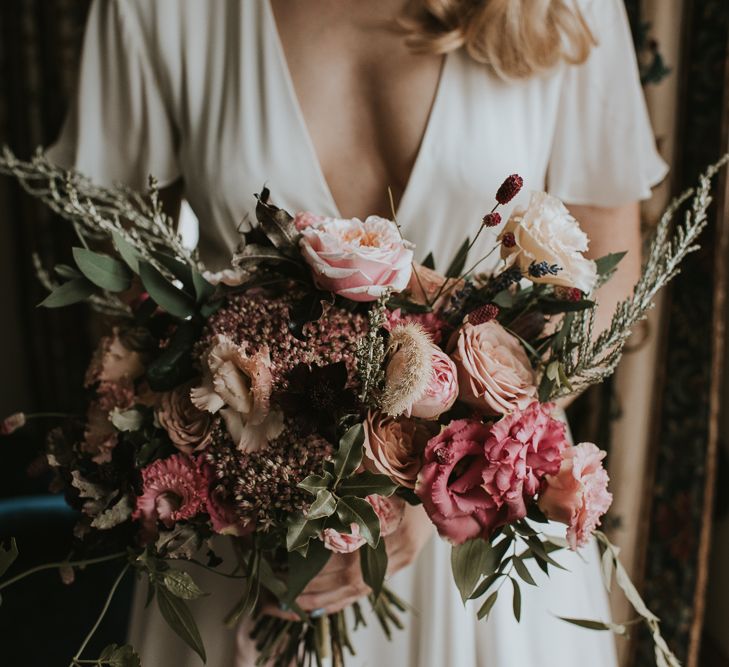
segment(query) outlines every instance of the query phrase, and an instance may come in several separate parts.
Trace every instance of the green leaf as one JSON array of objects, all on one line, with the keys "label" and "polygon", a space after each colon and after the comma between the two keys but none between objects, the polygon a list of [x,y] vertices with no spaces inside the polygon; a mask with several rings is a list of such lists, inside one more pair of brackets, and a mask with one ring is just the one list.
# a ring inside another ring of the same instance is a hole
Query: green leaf
[{"label": "green leaf", "polygon": [[287,529],[286,542],[288,551],[294,551],[309,544],[309,540],[317,536],[322,531],[324,519],[309,520],[305,517],[292,515],[287,522]]},{"label": "green leaf", "polygon": [[103,289],[113,292],[119,292],[129,289],[131,282],[131,275],[127,267],[120,261],[112,257],[83,248],[75,247],[72,251],[75,262],[83,275],[94,284]]},{"label": "green leaf", "polygon": [[114,230],[112,233],[113,242],[119,254],[126,264],[135,274],[139,274],[139,264],[140,256],[138,252],[118,231]]},{"label": "green leaf", "polygon": [[422,503],[421,499],[417,496],[413,490],[406,487],[401,487],[397,489],[396,494],[400,497],[404,499],[409,505],[416,506],[421,505]]},{"label": "green leaf", "polygon": [[494,591],[486,600],[482,606],[479,609],[477,613],[477,618],[480,620],[488,616],[496,601],[498,596],[498,591]]},{"label": "green leaf", "polygon": [[506,537],[496,544],[492,544],[492,548],[484,564],[482,573],[488,576],[497,570],[501,564],[507,551],[512,543],[512,539],[510,537]]},{"label": "green leaf", "polygon": [[76,278],[60,285],[53,290],[43,301],[38,304],[39,307],[53,308],[64,307],[85,300],[96,291],[95,285],[85,278]]},{"label": "green leaf", "polygon": [[502,576],[504,576],[503,573],[493,573],[482,580],[469,597],[469,599],[476,599],[480,597],[485,594],[492,585]]},{"label": "green leaf", "polygon": [[573,301],[556,299],[545,299],[540,299],[539,306],[539,310],[546,315],[556,314],[570,312],[576,312],[593,308],[596,306],[596,302],[586,299],[582,299],[577,301]]},{"label": "green leaf", "polygon": [[535,586],[537,585],[527,567],[519,557],[515,557],[513,560],[513,564],[516,571],[520,578],[527,583]]},{"label": "green leaf", "polygon": [[435,262],[434,257],[432,252],[429,252],[427,256],[425,258],[422,263],[422,267],[423,266],[432,270],[436,269],[435,268]]},{"label": "green leaf", "polygon": [[339,447],[334,457],[334,472],[337,482],[350,475],[358,468],[361,462],[363,454],[363,446],[365,433],[363,424],[359,423],[350,428],[342,437],[339,442]]},{"label": "green leaf", "polygon": [[140,658],[131,645],[124,645],[122,646],[115,646],[113,651],[106,660],[110,667],[141,667],[141,662]]},{"label": "green leaf", "polygon": [[197,303],[200,304],[208,300],[212,295],[214,293],[215,287],[204,278],[202,274],[192,269],[192,281],[195,293]]},{"label": "green leaf", "polygon": [[338,488],[339,495],[350,495],[362,497],[369,495],[375,494],[386,497],[390,496],[398,489],[398,484],[385,475],[365,471],[342,481]]},{"label": "green leaf", "polygon": [[7,547],[3,544],[0,544],[0,576],[3,576],[17,558],[19,553],[15,537],[11,537],[9,547]]},{"label": "green leaf", "polygon": [[595,260],[598,275],[603,277],[613,272],[617,267],[619,263],[625,256],[628,252],[620,252],[616,253],[611,253]]},{"label": "green leaf", "polygon": [[534,522],[546,524],[549,521],[542,511],[539,508],[537,504],[531,504],[527,511],[527,517]]},{"label": "green leaf", "polygon": [[380,522],[378,517],[371,505],[365,500],[352,496],[347,496],[338,501],[336,510],[338,518],[347,526],[356,523],[360,529],[360,533],[370,546],[376,547],[380,538]]},{"label": "green leaf", "polygon": [[140,277],[145,288],[154,302],[173,316],[184,319],[194,314],[194,304],[190,298],[166,279],[152,264],[141,260],[139,264],[140,272]]},{"label": "green leaf", "polygon": [[158,590],[157,599],[160,612],[167,623],[176,634],[206,662],[206,654],[203,642],[195,620],[185,602],[175,597],[164,588],[160,586]]},{"label": "green leaf", "polygon": [[[510,578],[513,586],[513,596],[512,603],[513,613],[516,620],[520,623],[521,613],[521,592],[520,587],[516,579]],[[515,563],[517,562],[515,558]]]},{"label": "green leaf", "polygon": [[54,266],[53,270],[58,276],[67,280],[75,279],[81,277],[82,274],[78,272],[75,268],[65,264],[59,264]]},{"label": "green leaf", "polygon": [[306,516],[309,521],[329,516],[333,514],[336,508],[337,500],[328,489],[320,489],[317,494],[316,498],[307,511]]},{"label": "green leaf", "polygon": [[457,587],[464,602],[469,598],[480,578],[492,550],[491,544],[486,540],[479,538],[473,538],[459,545],[453,546],[451,553],[451,562],[454,579]]},{"label": "green leaf", "polygon": [[316,540],[309,545],[306,558],[297,552],[289,552],[288,561],[289,566],[286,593],[281,601],[290,605],[306,587],[309,583],[325,566],[332,554],[321,541]]},{"label": "green leaf", "polygon": [[559,619],[566,622],[586,629],[602,631],[608,631],[612,630],[611,624],[603,622],[586,619],[571,618],[558,616]]},{"label": "green leaf", "polygon": [[194,290],[193,281],[193,274],[192,267],[188,264],[179,260],[175,257],[165,252],[157,251],[153,251],[152,256],[174,276],[178,280],[182,283],[184,289],[188,294],[192,294]]},{"label": "green leaf", "polygon": [[450,263],[446,272],[446,277],[459,277],[463,271],[468,254],[470,242],[470,238],[466,238],[464,242],[458,250],[452,261]]},{"label": "green leaf", "polygon": [[321,489],[328,489],[335,478],[330,473],[326,472],[323,476],[312,474],[308,476],[297,485],[300,488],[306,491],[312,495],[316,496]]},{"label": "green leaf", "polygon": [[515,303],[515,296],[510,290],[506,289],[498,293],[493,297],[492,302],[497,305],[501,308],[508,309],[513,307]]},{"label": "green leaf", "polygon": [[189,573],[178,570],[167,570],[162,576],[162,583],[170,593],[176,597],[187,600],[197,599],[206,595],[197,585]]},{"label": "green leaf", "polygon": [[380,540],[376,548],[367,545],[360,549],[360,560],[363,578],[364,582],[372,589],[375,599],[378,599],[382,591],[387,570],[388,558],[384,540]]}]

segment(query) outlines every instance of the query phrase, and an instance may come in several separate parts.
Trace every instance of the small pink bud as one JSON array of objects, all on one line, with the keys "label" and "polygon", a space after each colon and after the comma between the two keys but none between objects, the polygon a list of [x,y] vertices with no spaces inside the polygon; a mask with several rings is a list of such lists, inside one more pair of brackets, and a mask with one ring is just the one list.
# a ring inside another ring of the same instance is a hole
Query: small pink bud
[{"label": "small pink bud", "polygon": [[23,427],[26,423],[26,417],[24,413],[20,412],[6,417],[0,424],[0,435],[6,436],[11,434]]},{"label": "small pink bud", "polygon": [[497,212],[493,212],[486,214],[483,218],[482,222],[485,227],[493,227],[498,226],[501,222],[501,215]]},{"label": "small pink bud", "polygon": [[504,205],[511,201],[519,192],[523,186],[523,178],[517,174],[512,174],[506,178],[499,188],[496,194],[496,199],[500,205]]},{"label": "small pink bud", "polygon": [[516,240],[514,234],[509,232],[502,236],[502,245],[507,248],[513,248],[516,244]]}]

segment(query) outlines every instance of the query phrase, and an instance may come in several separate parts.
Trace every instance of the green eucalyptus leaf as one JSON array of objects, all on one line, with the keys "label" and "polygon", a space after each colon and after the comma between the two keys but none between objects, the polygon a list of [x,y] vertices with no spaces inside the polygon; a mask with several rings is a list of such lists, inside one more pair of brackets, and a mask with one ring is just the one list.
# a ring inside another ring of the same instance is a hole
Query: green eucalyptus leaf
[{"label": "green eucalyptus leaf", "polygon": [[195,305],[190,297],[176,287],[170,282],[151,264],[140,260],[139,266],[142,283],[152,299],[162,308],[175,317],[185,319],[193,315],[195,311]]},{"label": "green eucalyptus leaf", "polygon": [[334,457],[334,472],[337,482],[349,476],[358,468],[362,460],[363,452],[363,446],[365,435],[363,424],[359,423],[350,428],[342,437],[339,442],[339,447]]},{"label": "green eucalyptus leaf", "polygon": [[103,289],[113,292],[119,292],[129,289],[131,282],[131,275],[127,267],[120,261],[112,257],[83,248],[75,247],[72,251],[75,262],[83,275],[94,284]]},{"label": "green eucalyptus leaf", "polygon": [[197,303],[201,304],[208,300],[211,297],[215,290],[215,286],[208,282],[199,271],[192,270],[192,281],[195,293]]},{"label": "green eucalyptus leaf", "polygon": [[140,255],[136,249],[123,237],[121,233],[115,230],[112,233],[113,242],[119,254],[126,264],[135,274],[139,274],[139,265]]},{"label": "green eucalyptus leaf", "polygon": [[520,578],[525,582],[531,585],[535,586],[537,585],[534,579],[525,563],[518,557],[513,558],[513,564],[516,571]]},{"label": "green eucalyptus leaf", "polygon": [[373,548],[367,544],[360,549],[360,560],[363,578],[364,581],[372,590],[376,601],[378,599],[382,591],[387,570],[388,558],[384,540],[380,540],[377,547]]},{"label": "green eucalyptus leaf", "polygon": [[337,504],[336,511],[337,515],[344,525],[348,526],[355,522],[359,527],[361,535],[370,546],[376,547],[380,539],[380,522],[378,517],[371,505],[365,500],[352,496],[340,498]]},{"label": "green eucalyptus leaf", "polygon": [[84,277],[73,279],[61,285],[53,290],[38,306],[49,308],[56,308],[63,307],[86,300],[90,296],[97,290],[96,286]]},{"label": "green eucalyptus leaf", "polygon": [[[517,622],[520,622],[521,614],[521,592],[519,584],[516,579],[512,578],[510,579],[513,586],[513,596],[512,603],[513,613],[515,618]],[[515,559],[515,563],[517,562]]]},{"label": "green eucalyptus leaf", "polygon": [[494,591],[486,600],[483,604],[479,609],[477,613],[477,618],[480,620],[488,616],[496,601],[498,597],[498,591]]},{"label": "green eucalyptus leaf", "polygon": [[314,501],[313,501],[306,514],[307,518],[309,521],[329,516],[333,514],[336,508],[337,500],[328,489],[320,489]]},{"label": "green eucalyptus leaf", "polygon": [[455,582],[464,603],[469,598],[480,578],[489,558],[489,555],[493,549],[489,542],[480,538],[473,538],[459,545],[454,545],[451,552],[451,564]]},{"label": "green eucalyptus leaf", "polygon": [[189,609],[184,601],[174,596],[164,586],[159,586],[157,597],[158,606],[161,614],[172,630],[206,662],[206,654],[203,642],[197,625]]},{"label": "green eucalyptus leaf", "polygon": [[286,542],[288,551],[294,551],[309,544],[309,540],[319,535],[323,527],[324,519],[318,519],[310,520],[304,516],[292,515],[287,522],[287,529]]},{"label": "green eucalyptus leaf", "polygon": [[15,537],[11,537],[7,548],[4,544],[0,543],[0,577],[7,571],[17,558],[19,553]]},{"label": "green eucalyptus leaf", "polygon": [[325,566],[332,554],[321,541],[317,540],[310,543],[306,558],[297,552],[290,552],[288,558],[288,570],[287,589],[282,601],[289,605],[294,601],[309,583]]},{"label": "green eucalyptus leaf", "polygon": [[187,600],[197,599],[206,595],[197,585],[189,573],[179,570],[166,570],[162,576],[162,583],[169,592],[176,597]]},{"label": "green eucalyptus leaf", "polygon": [[184,290],[190,295],[194,292],[193,279],[193,272],[192,267],[188,264],[179,260],[173,256],[167,253],[159,251],[153,251],[152,256],[178,280],[182,283]]},{"label": "green eucalyptus leaf", "polygon": [[315,496],[316,496],[320,489],[329,489],[335,478],[328,472],[325,472],[323,476],[314,474],[308,476],[297,485],[300,488]]},{"label": "green eucalyptus leaf", "polygon": [[342,481],[338,488],[339,495],[349,495],[363,497],[374,494],[386,497],[391,496],[398,488],[398,484],[385,475],[364,471]]},{"label": "green eucalyptus leaf", "polygon": [[68,265],[64,264],[59,264],[54,266],[53,270],[58,276],[67,280],[75,279],[81,277],[82,274],[74,268]]}]

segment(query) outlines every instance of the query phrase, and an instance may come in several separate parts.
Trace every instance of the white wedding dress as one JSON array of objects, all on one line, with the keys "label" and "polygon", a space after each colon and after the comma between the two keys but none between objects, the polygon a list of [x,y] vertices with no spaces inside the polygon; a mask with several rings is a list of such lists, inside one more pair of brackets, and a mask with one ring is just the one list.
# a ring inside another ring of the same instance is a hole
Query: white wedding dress
[{"label": "white wedding dress", "polygon": [[[89,16],[77,101],[51,157],[79,169],[101,183],[117,181],[142,189],[151,173],[163,184],[184,177],[186,197],[200,221],[200,249],[208,264],[224,265],[238,238],[237,227],[254,209],[253,195],[266,182],[276,203],[291,211],[308,210],[335,217],[338,210],[324,178],[295,95],[268,0],[153,0],[96,0]],[[600,44],[582,66],[560,65],[547,75],[507,84],[459,51],[446,56],[424,138],[397,215],[407,238],[416,244],[419,259],[432,250],[438,266],[444,267],[466,235],[473,234],[504,176],[516,172],[524,176],[525,190],[514,203],[523,203],[530,190],[546,189],[570,204],[612,206],[648,197],[651,186],[663,178],[667,169],[657,154],[640,87],[631,38],[621,0],[579,0],[584,13]],[[558,553],[569,572],[554,571],[550,579],[534,568],[539,587],[525,586],[521,624],[512,619],[510,587],[506,586],[487,623],[477,621],[474,607],[463,607],[451,578],[448,545],[434,536],[413,565],[393,577],[390,584],[415,610],[389,644],[375,621],[356,633],[357,656],[348,663],[355,667],[584,667],[616,667],[613,637],[563,623],[556,616],[608,619],[609,612],[593,545],[580,554]],[[246,634],[225,630],[220,619],[240,593],[229,580],[195,572],[201,587],[214,594],[193,604],[212,667],[240,667],[254,663]],[[144,612],[142,586],[135,602],[130,633],[146,667],[194,667],[201,662],[167,627],[154,607]],[[478,251],[490,248],[499,229],[485,232]]]}]

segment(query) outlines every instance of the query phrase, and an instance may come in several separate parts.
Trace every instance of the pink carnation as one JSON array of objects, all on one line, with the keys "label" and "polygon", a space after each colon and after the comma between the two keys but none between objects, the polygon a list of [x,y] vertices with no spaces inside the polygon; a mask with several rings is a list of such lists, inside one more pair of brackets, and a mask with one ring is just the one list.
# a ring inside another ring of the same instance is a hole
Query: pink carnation
[{"label": "pink carnation", "polygon": [[494,527],[515,521],[527,515],[526,503],[537,494],[545,475],[554,474],[559,470],[563,451],[568,448],[565,424],[551,416],[553,405],[534,402],[526,410],[513,412],[492,425],[490,435],[484,447],[489,464],[483,471],[483,485],[498,511]]},{"label": "pink carnation", "polygon": [[132,516],[141,522],[143,539],[149,539],[157,533],[157,522],[161,523],[167,528],[171,528],[177,521],[190,519],[204,511],[207,499],[207,481],[205,475],[201,473],[193,460],[183,454],[176,454],[165,459],[159,459],[142,469],[143,494],[137,498],[136,507]]},{"label": "pink carnation", "polygon": [[609,478],[602,464],[602,460],[607,454],[592,443],[582,443],[574,447],[568,447],[562,453],[561,466],[557,474],[547,476],[546,485],[540,496],[538,503],[540,508],[548,518],[567,524],[567,538],[570,548],[574,550],[585,545],[612,502],[612,495],[607,490]]},{"label": "pink carnation", "polygon": [[353,553],[367,542],[361,535],[359,525],[353,522],[350,526],[350,534],[340,532],[332,528],[328,528],[324,529],[321,538],[326,548],[336,553]]}]

